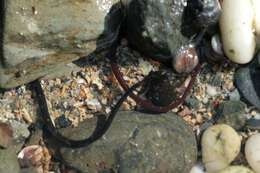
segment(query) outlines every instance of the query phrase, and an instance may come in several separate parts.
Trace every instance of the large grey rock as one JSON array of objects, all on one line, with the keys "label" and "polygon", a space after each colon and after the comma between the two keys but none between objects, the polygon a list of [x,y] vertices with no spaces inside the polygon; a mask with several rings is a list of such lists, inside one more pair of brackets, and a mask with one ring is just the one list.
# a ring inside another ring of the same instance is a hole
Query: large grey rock
[{"label": "large grey rock", "polygon": [[3,173],[20,173],[20,168],[17,157],[14,147],[11,146],[6,149],[0,149],[0,172]]},{"label": "large grey rock", "polygon": [[[130,173],[147,172],[151,173],[156,172],[177,172],[188,173],[197,160],[197,147],[195,137],[192,129],[184,120],[173,113],[161,114],[156,115],[134,112],[119,112],[112,124],[110,128],[102,138],[89,146],[77,149],[65,148],[60,148],[60,154],[64,161],[68,166],[76,168],[83,172],[87,172],[96,173],[102,170],[108,170],[112,169],[116,172]],[[73,139],[80,139],[85,138],[92,133],[96,123],[92,120],[94,122],[86,122],[82,124],[77,128],[71,128],[63,129],[62,132],[64,135]]]},{"label": "large grey rock", "polygon": [[0,67],[0,88],[9,88],[17,86],[54,72],[66,66],[70,62],[79,58],[104,49],[110,45],[117,35],[120,23],[122,19],[119,0],[94,0],[82,1],[60,0],[46,0],[42,1],[32,0],[4,0],[0,2],[1,9],[5,9],[0,20],[2,24],[0,30],[3,38],[1,46]]}]

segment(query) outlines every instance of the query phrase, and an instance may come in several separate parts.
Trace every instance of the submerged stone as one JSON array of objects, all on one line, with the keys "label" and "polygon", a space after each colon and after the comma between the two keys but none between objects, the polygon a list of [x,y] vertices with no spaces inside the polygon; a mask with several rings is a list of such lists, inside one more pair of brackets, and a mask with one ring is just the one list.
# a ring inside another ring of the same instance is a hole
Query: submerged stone
[{"label": "submerged stone", "polygon": [[[177,172],[188,173],[197,160],[197,146],[195,137],[192,129],[184,120],[173,113],[162,114],[158,115],[148,114],[129,111],[131,112],[119,112],[109,129],[101,139],[94,142],[90,146],[76,149],[66,148],[60,149],[60,153],[63,160],[68,166],[73,167],[83,172],[98,172],[102,170],[113,170],[116,172],[132,173],[139,172],[163,172]],[[80,139],[88,137],[94,131],[96,124],[94,121],[92,123],[86,122],[82,124],[77,128],[72,128],[60,129],[64,135],[73,139]]]},{"label": "submerged stone", "polygon": [[[50,0],[42,1],[12,0],[3,0],[0,4],[3,13],[0,20],[1,23],[0,28],[2,41],[1,46],[0,69],[0,88],[11,88],[23,84],[65,68],[67,64],[83,56],[86,56],[92,53],[96,53],[101,50],[111,45],[111,43],[117,36],[122,17],[119,0],[110,0],[102,1],[98,0],[78,1],[67,0],[63,1],[59,0],[55,1]],[[69,70],[71,67],[67,67]]]}]

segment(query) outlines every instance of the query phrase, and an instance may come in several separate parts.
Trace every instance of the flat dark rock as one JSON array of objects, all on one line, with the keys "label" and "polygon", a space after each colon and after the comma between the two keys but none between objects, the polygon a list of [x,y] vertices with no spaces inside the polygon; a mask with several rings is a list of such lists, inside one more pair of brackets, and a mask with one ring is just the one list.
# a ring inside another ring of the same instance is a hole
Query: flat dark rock
[{"label": "flat dark rock", "polygon": [[[260,109],[260,72],[259,68],[260,64],[257,64],[256,60],[248,65],[239,69],[236,73],[235,75],[235,79],[236,85],[243,96],[247,101],[259,109]],[[258,59],[260,59],[260,53],[258,53]]]},{"label": "flat dark rock", "polygon": [[[131,112],[119,112],[112,124],[110,128],[101,139],[86,147],[76,149],[66,148],[60,148],[60,154],[64,161],[68,166],[73,167],[83,172],[95,172],[112,170],[125,173],[146,172],[177,172],[188,173],[197,160],[197,147],[196,140],[191,127],[184,120],[173,113],[161,114],[148,114],[129,111]],[[82,139],[88,137],[92,133],[97,123],[93,120],[83,123],[77,128],[70,128],[62,129],[61,131],[64,135],[73,139]]]}]

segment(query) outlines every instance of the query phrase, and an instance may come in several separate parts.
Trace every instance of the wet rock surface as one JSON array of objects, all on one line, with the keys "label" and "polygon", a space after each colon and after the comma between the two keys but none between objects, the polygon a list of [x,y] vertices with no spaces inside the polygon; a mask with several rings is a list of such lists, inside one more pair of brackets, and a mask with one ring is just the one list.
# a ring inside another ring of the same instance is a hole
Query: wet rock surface
[{"label": "wet rock surface", "polygon": [[20,173],[20,168],[17,157],[15,149],[15,147],[11,146],[10,146],[6,149],[0,149],[0,172],[11,173]]},{"label": "wet rock surface", "polygon": [[[83,172],[93,172],[115,170],[126,173],[145,172],[179,172],[188,173],[193,165],[194,165],[197,158],[197,147],[195,138],[191,127],[182,119],[172,113],[163,114],[157,115],[134,112],[127,112],[123,111],[118,114],[110,128],[104,136],[99,140],[87,147],[77,149],[65,148],[60,148],[60,154],[64,161],[68,166],[73,167]],[[79,125],[79,128],[71,128],[61,129],[61,132],[68,137],[75,139],[81,139],[87,137],[92,133],[95,126],[95,122],[91,123],[84,123]]]},{"label": "wet rock surface", "polygon": [[245,125],[246,123],[245,106],[246,106],[243,102],[239,101],[226,101],[219,105],[217,109],[217,123],[220,124],[227,124],[237,130],[241,130]]},{"label": "wet rock surface", "polygon": [[190,40],[188,36],[184,34],[183,30],[187,29],[188,27],[183,26],[183,18],[184,8],[188,0],[179,0],[175,1],[169,0],[162,1],[144,0],[137,1],[130,1],[125,5],[127,10],[127,32],[132,34],[128,34],[128,38],[129,42],[141,52],[157,60],[164,61],[170,61],[173,57],[173,56],[182,46],[187,44]]},{"label": "wet rock surface", "polygon": [[0,88],[9,88],[18,86],[59,70],[68,69],[72,67],[65,65],[82,56],[86,56],[92,53],[108,47],[117,35],[122,16],[120,12],[120,7],[117,0],[99,1],[100,0],[80,1],[55,1],[49,0],[45,1],[8,0],[0,2],[1,8],[5,9],[4,13],[1,17],[1,34],[3,38],[1,56],[0,67]]}]

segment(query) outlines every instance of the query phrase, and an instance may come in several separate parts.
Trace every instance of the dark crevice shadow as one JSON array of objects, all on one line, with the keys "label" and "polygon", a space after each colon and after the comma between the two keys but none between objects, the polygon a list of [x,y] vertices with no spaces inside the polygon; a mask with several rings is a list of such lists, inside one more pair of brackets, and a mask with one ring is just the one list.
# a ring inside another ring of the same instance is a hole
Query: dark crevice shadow
[{"label": "dark crevice shadow", "polygon": [[0,3],[0,62],[4,68],[5,63],[4,60],[3,44],[4,38],[4,32],[5,18],[5,14],[6,4],[5,0],[1,0]]},{"label": "dark crevice shadow", "polygon": [[[260,99],[260,64],[258,64],[257,59],[257,57],[255,57],[255,60],[250,64],[248,68],[249,68],[250,72],[250,76],[252,81],[253,87],[255,91],[259,101]],[[260,105],[257,105],[257,106],[259,109]],[[258,53],[259,55],[260,53],[260,52]]]},{"label": "dark crevice shadow", "polygon": [[[123,22],[125,16],[122,8],[120,2],[118,2],[111,7],[109,12],[108,13],[105,17],[104,26],[104,30],[102,34],[99,37],[96,42],[96,48],[93,52],[86,56],[84,56],[72,62],[74,64],[81,68],[86,66],[87,65],[91,65],[95,63],[95,56],[99,54],[102,51],[109,49],[109,48],[114,40],[118,38],[121,23]],[[115,34],[110,34],[113,33]]]}]

